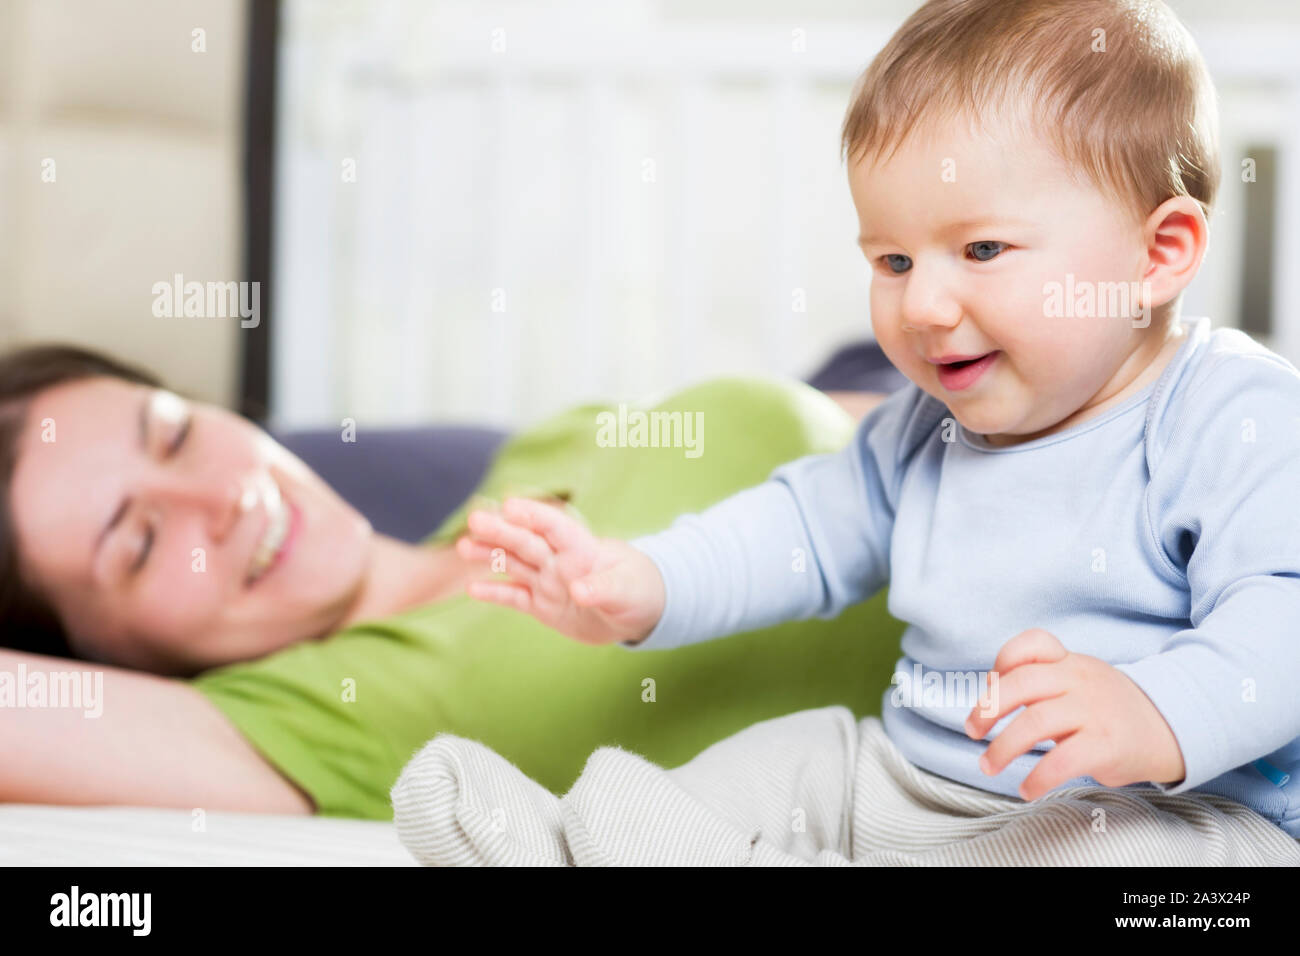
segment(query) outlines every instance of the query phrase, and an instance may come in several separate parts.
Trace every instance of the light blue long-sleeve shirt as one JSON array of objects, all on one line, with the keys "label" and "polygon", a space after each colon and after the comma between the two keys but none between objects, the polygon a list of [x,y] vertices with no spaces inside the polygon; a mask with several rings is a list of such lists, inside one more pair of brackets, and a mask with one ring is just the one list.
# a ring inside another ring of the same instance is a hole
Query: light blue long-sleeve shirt
[{"label": "light blue long-sleeve shirt", "polygon": [[[1179,785],[1146,783],[1170,794],[1193,790],[1220,794],[1245,804],[1300,839],[1300,371],[1238,330],[1212,329],[1207,318],[1185,320],[1185,341],[1155,382],[1112,409],[1057,434],[1003,448],[960,426],[943,403],[910,383],[867,414],[844,451],[799,459],[776,468],[767,481],[631,543],[651,557],[665,580],[666,606],[659,623],[634,651],[663,649],[804,617],[831,618],[889,584],[888,610],[907,626],[892,689],[886,692],[881,718],[891,739],[911,762],[932,773],[1011,797],[1052,742],[1041,743],[991,778],[978,769],[979,757],[1023,707],[1001,718],[982,742],[969,739],[962,727],[1002,646],[1019,633],[1038,626],[1054,634],[1069,651],[1104,659],[1132,678],[1168,722],[1182,752],[1187,775]],[[1089,776],[1060,785],[1097,784]]]}]

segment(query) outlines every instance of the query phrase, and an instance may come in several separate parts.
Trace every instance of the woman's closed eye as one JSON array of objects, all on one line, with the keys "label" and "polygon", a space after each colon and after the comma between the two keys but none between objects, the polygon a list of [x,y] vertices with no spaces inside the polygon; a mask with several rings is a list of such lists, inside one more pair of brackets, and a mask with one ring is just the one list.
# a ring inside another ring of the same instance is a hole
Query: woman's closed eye
[{"label": "woman's closed eye", "polygon": [[167,457],[176,452],[186,440],[192,425],[194,413],[188,402],[172,392],[160,389],[155,391],[147,401],[142,412],[142,433],[146,435],[145,447],[152,453]]},{"label": "woman's closed eye", "polygon": [[154,529],[152,524],[145,526],[140,536],[140,542],[137,548],[136,556],[131,567],[132,574],[138,572],[144,565],[152,548],[154,537]]},{"label": "woman's closed eye", "polygon": [[[146,563],[152,549],[156,533],[154,525],[150,523],[143,526],[137,536],[130,568],[132,574],[139,572]],[[188,412],[177,428],[174,435],[168,442],[166,448],[168,457],[175,455],[182,447],[191,433],[193,421],[193,412]]]},{"label": "woman's closed eye", "polygon": [[168,448],[169,455],[174,454],[179,450],[186,440],[190,433],[193,421],[193,414],[191,411],[185,418],[177,430],[175,435],[169,443]]}]

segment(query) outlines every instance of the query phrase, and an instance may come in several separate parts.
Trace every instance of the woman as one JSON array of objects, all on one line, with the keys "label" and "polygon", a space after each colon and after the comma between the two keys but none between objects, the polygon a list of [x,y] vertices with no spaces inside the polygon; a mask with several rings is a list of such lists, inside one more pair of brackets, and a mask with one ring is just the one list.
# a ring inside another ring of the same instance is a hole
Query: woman
[{"label": "woman", "polygon": [[[91,719],[73,707],[26,706],[0,716],[0,801],[140,805],[390,817],[386,792],[415,748],[440,731],[478,737],[557,790],[571,781],[594,746],[617,741],[670,765],[760,718],[827,703],[877,707],[898,635],[879,601],[857,618],[769,629],[705,654],[663,654],[653,668],[614,648],[578,648],[513,612],[460,597],[468,580],[492,574],[486,563],[466,561],[453,545],[469,503],[424,546],[373,534],[367,521],[303,464],[254,425],[216,406],[183,400],[144,371],[84,350],[54,346],[22,350],[0,359],[0,614],[5,636],[0,672],[55,673],[72,657],[103,663],[103,717]],[[780,461],[843,444],[853,421],[821,395],[803,386],[723,381],[683,391],[654,407],[704,410],[712,440],[702,465],[670,449],[597,449],[591,437],[597,405],[575,409],[515,437],[500,454],[483,489],[529,486],[559,505],[562,498],[603,534],[644,532],[763,478]],[[859,657],[865,627],[883,632],[870,661]],[[845,406],[863,414],[884,396],[844,396]],[[836,641],[839,658],[810,642]]]}]

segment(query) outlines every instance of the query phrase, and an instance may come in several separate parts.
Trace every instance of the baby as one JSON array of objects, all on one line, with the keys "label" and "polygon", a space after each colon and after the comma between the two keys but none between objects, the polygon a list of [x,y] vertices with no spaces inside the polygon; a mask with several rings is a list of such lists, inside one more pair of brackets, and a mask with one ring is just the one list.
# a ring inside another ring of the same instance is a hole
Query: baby
[{"label": "baby", "polygon": [[915,766],[976,788],[1031,800],[1064,785],[1149,786],[1173,795],[1194,789],[1232,798],[1300,838],[1300,646],[1300,508],[1300,371],[1241,332],[1180,316],[1181,297],[1203,260],[1219,171],[1215,91],[1192,37],[1159,0],[930,0],[905,22],[857,82],[842,134],[863,252],[871,269],[870,316],[877,343],[911,382],[866,415],[846,449],[781,465],[765,482],[631,543],[597,538],[567,513],[523,498],[471,515],[461,555],[480,560],[503,548],[509,579],[472,583],[471,596],[516,607],[578,641],[659,650],[798,618],[832,617],[889,585],[889,612],[909,625],[881,717],[889,738]]}]

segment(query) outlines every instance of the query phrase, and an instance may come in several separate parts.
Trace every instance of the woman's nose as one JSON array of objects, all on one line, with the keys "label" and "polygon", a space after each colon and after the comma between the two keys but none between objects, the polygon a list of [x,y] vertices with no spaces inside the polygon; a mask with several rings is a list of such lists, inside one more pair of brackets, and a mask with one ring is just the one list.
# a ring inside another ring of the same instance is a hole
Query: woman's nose
[{"label": "woman's nose", "polygon": [[198,510],[212,543],[220,543],[238,526],[242,517],[256,506],[259,500],[258,486],[254,475],[227,472],[212,475],[176,474],[154,487],[153,491],[158,501],[172,508]]}]

